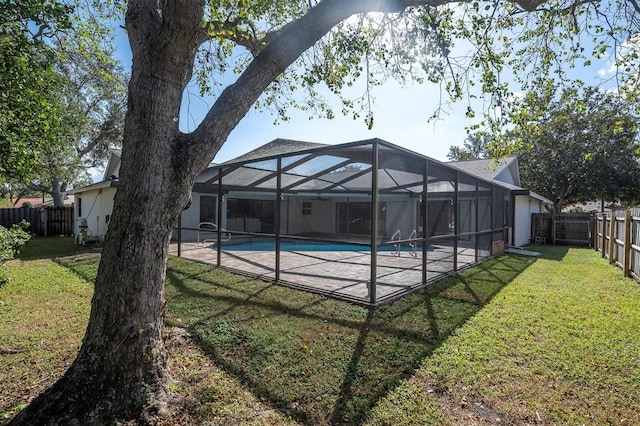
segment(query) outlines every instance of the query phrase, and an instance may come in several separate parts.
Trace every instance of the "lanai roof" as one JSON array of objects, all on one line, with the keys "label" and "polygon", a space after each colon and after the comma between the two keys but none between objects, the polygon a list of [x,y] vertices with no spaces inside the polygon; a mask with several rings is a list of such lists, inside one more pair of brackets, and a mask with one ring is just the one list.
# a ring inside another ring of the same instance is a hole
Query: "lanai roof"
[{"label": "lanai roof", "polygon": [[226,164],[251,161],[253,160],[287,154],[317,148],[329,146],[326,144],[294,140],[289,139],[277,138],[247,153],[227,161],[222,164]]},{"label": "lanai roof", "polygon": [[[295,193],[370,193],[372,189],[372,171],[374,161],[378,162],[377,191],[389,193],[410,193],[417,194],[422,191],[424,162],[428,159],[430,172],[427,178],[429,192],[448,192],[454,190],[455,169],[510,190],[523,189],[507,182],[501,182],[494,179],[495,174],[488,174],[486,167],[477,162],[472,169],[481,171],[479,175],[463,168],[440,162],[379,139],[372,139],[336,145],[332,145],[283,139],[275,139],[259,148],[221,164],[210,167],[203,175],[204,179],[198,179],[198,190],[211,193],[212,185],[217,185],[219,170],[223,170],[222,184],[227,190],[274,191],[277,187],[278,158],[281,168],[280,187],[283,191]],[[378,147],[377,160],[373,156],[373,145]],[[458,189],[463,192],[465,184],[461,182]],[[514,156],[503,168],[515,161]]]}]

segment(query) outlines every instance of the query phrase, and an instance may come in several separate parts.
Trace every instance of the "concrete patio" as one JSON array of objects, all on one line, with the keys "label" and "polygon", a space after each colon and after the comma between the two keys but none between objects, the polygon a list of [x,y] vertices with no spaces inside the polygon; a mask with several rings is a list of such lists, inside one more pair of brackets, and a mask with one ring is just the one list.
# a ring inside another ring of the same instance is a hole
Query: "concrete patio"
[{"label": "concrete patio", "polygon": [[[366,251],[281,251],[279,284],[357,303],[370,304],[369,285],[371,273],[371,253]],[[401,252],[399,256],[393,252],[377,252],[376,304],[387,302],[412,292],[453,272],[453,253],[451,247],[432,246],[427,253],[427,283],[422,282],[422,253],[418,252],[416,258],[410,252]],[[252,276],[269,281],[276,281],[276,257],[274,251],[238,251],[228,250],[223,247],[221,254],[221,267],[231,271]],[[190,243],[181,243],[181,257],[215,266],[217,262],[217,251],[214,244]],[[475,262],[474,249],[459,248],[457,264],[460,269]],[[170,245],[170,255],[177,255],[178,251],[177,242]]]}]

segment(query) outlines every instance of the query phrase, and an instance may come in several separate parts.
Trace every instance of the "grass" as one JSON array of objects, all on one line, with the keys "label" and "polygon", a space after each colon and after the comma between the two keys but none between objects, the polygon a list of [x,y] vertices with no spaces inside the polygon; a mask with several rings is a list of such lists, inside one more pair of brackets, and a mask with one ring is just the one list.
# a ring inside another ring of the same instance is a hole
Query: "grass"
[{"label": "grass", "polygon": [[[459,407],[489,407],[503,419],[518,424],[640,424],[640,342],[638,338],[638,325],[640,321],[640,292],[637,282],[622,277],[618,269],[611,267],[594,252],[583,249],[569,249],[560,262],[558,254],[564,249],[553,247],[538,247],[544,255],[502,290],[494,300],[458,330],[433,354],[424,360],[416,374],[387,396],[374,411],[385,413],[401,395],[411,389],[416,399],[438,393],[454,403],[446,407],[451,417],[459,418]],[[409,412],[420,409],[418,404],[408,403],[406,408]]]},{"label": "grass", "polygon": [[8,262],[1,267],[12,280],[0,289],[0,382],[2,386],[0,393],[0,419],[21,408],[64,372],[74,358],[78,350],[89,313],[89,302],[94,288],[68,269],[46,258],[60,240],[56,239],[47,240],[35,238],[24,248],[23,253],[28,260],[20,259]]},{"label": "grass", "polygon": [[[640,293],[637,283],[622,276],[593,250],[541,246],[541,259],[506,254],[434,285],[421,292],[374,311],[219,271],[201,264],[170,257],[167,274],[167,289],[170,365],[175,381],[171,387],[189,401],[177,423],[253,424],[470,424],[484,420],[520,424],[640,424],[640,343],[637,338],[637,325],[640,321]],[[22,370],[0,371],[0,382],[15,384],[0,391],[0,413],[17,409],[58,376],[75,354],[87,319],[91,285],[97,269],[97,257],[82,254],[55,260],[38,258],[36,251],[23,250],[25,258],[7,263],[7,272],[20,277],[0,290],[0,345],[29,349],[22,353],[0,355],[1,362],[21,366]],[[44,301],[30,303],[30,294],[51,293],[46,297],[76,328],[52,321],[32,336],[27,326],[55,314],[39,311]],[[23,278],[22,268],[51,272],[52,276]],[[71,340],[44,351],[38,346],[65,337]],[[33,361],[48,367],[44,371],[29,367]],[[34,317],[22,318],[23,309],[34,310]],[[45,352],[61,354],[45,360]],[[81,301],[75,302],[68,295],[76,294]],[[46,239],[40,250],[46,254]]]}]

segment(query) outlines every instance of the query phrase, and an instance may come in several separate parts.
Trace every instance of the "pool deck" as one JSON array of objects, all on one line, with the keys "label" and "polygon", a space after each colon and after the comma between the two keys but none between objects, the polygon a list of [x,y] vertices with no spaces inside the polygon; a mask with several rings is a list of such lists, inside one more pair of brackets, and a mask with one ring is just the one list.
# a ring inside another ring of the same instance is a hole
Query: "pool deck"
[{"label": "pool deck", "polygon": [[[279,280],[276,281],[276,260],[274,251],[232,251],[223,249],[221,256],[221,266],[225,269],[292,287],[358,303],[370,304],[369,285],[371,277],[371,252],[337,251],[281,251]],[[400,256],[392,252],[379,252],[377,258],[376,293],[376,304],[395,299],[425,286],[422,280],[422,260],[421,251],[416,258],[409,252],[401,252]],[[427,284],[453,271],[453,254],[451,250],[435,248],[427,252]],[[181,257],[212,265],[217,264],[217,251],[214,244],[190,243],[183,243],[181,245]],[[458,249],[458,266],[475,262],[474,249]],[[177,255],[177,243],[171,243],[170,254]]]}]

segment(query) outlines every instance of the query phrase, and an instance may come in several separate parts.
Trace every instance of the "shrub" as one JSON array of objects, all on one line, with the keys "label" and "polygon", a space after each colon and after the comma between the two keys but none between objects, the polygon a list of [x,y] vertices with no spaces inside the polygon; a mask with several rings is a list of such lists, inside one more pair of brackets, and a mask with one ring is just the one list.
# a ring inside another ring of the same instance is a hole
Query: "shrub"
[{"label": "shrub", "polygon": [[[23,220],[19,225],[12,225],[12,227],[8,229],[4,227],[0,226],[0,266],[6,261],[14,258],[14,254],[19,253],[20,248],[30,239],[30,235],[26,230],[29,228],[30,224]],[[8,281],[8,279],[0,270],[0,287]]]}]

